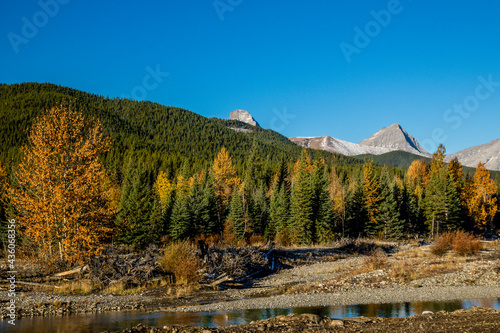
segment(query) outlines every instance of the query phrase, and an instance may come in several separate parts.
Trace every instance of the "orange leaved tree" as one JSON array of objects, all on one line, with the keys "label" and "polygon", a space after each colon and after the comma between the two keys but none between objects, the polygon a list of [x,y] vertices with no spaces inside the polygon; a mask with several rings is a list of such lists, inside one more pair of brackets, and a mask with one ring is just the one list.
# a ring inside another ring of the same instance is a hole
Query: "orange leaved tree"
[{"label": "orange leaved tree", "polygon": [[491,229],[491,225],[498,208],[497,201],[495,195],[497,191],[497,187],[494,181],[492,180],[489,172],[482,163],[479,163],[473,178],[473,182],[469,188],[467,204],[469,215],[473,218],[475,225],[480,231],[487,227]]},{"label": "orange leaved tree", "polygon": [[40,258],[50,261],[58,259],[72,263],[76,261],[81,263],[86,258],[97,253],[112,232],[111,225],[116,212],[111,203],[113,192],[102,165],[98,158],[109,149],[110,143],[103,135],[99,121],[86,122],[83,116],[69,107],[61,105],[53,108],[37,120],[33,126],[29,135],[29,144],[22,148],[23,160],[15,171],[16,184],[9,189],[9,197],[15,209],[15,217],[20,233],[33,241],[38,247]]}]

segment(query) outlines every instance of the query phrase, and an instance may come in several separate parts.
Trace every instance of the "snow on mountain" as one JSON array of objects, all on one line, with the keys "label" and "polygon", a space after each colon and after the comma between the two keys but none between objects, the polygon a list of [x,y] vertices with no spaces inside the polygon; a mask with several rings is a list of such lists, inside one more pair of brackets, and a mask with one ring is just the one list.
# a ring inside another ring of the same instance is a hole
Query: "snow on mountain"
[{"label": "snow on mountain", "polygon": [[476,168],[479,162],[483,163],[487,169],[492,170],[500,170],[500,139],[496,139],[486,144],[480,145],[465,149],[456,153],[448,155],[445,160],[449,162],[452,158],[456,157],[462,165]]},{"label": "snow on mountain", "polygon": [[391,151],[390,149],[386,148],[365,146],[338,139],[328,136],[324,136],[322,137],[300,137],[290,138],[291,141],[295,143],[304,147],[323,150],[331,152],[338,153],[349,156],[353,156],[366,154],[370,154],[377,155],[386,153]]},{"label": "snow on mountain", "polygon": [[367,154],[378,155],[394,151],[400,150],[427,157],[431,156],[420,145],[415,138],[410,135],[397,123],[382,129],[367,139],[357,144],[327,136],[317,137],[300,137],[290,138],[291,141],[302,146],[315,149],[319,149],[342,154],[349,156],[353,156]]}]

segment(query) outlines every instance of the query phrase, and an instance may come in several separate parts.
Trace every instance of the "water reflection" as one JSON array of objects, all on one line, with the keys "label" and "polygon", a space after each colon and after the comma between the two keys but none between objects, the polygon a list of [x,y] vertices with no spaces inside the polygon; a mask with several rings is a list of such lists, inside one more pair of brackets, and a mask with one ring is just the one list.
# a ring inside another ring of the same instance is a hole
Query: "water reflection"
[{"label": "water reflection", "polygon": [[117,331],[132,327],[140,323],[153,326],[176,325],[198,325],[207,327],[222,326],[248,323],[252,321],[293,313],[311,313],[334,318],[348,318],[360,316],[393,318],[394,317],[403,317],[422,313],[424,311],[451,311],[468,308],[474,306],[479,306],[500,309],[500,299],[480,299],[476,300],[465,300],[445,302],[423,302],[401,303],[355,305],[343,306],[307,307],[276,309],[266,309],[213,312],[189,313],[173,313],[165,312],[143,313],[139,312],[94,314],[57,317],[46,317],[24,318],[16,321],[16,326],[9,325],[6,320],[0,321],[0,332],[30,332],[87,333],[100,332],[105,330]]}]

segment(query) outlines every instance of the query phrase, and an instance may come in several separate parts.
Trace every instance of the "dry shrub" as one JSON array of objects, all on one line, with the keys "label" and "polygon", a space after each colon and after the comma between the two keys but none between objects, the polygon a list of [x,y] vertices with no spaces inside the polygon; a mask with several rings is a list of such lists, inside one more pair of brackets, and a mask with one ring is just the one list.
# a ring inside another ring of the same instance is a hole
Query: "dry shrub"
[{"label": "dry shrub", "polygon": [[277,245],[286,246],[290,246],[292,243],[292,238],[288,229],[289,228],[282,228],[282,230],[277,233],[275,237],[275,242]]},{"label": "dry shrub", "polygon": [[198,272],[200,268],[200,259],[195,253],[195,246],[187,241],[180,242],[175,242],[171,243],[165,248],[163,257],[161,261],[162,268],[167,272],[174,274],[176,283],[179,284],[187,284],[196,281],[199,274]]},{"label": "dry shrub", "polygon": [[262,246],[266,244],[267,243],[265,239],[260,235],[251,235],[249,239],[249,245],[252,246]]},{"label": "dry shrub", "polygon": [[199,241],[203,241],[207,246],[218,246],[221,242],[221,236],[218,234],[211,234],[207,236],[206,234],[201,234],[196,237],[194,241],[197,244],[199,244]]},{"label": "dry shrub", "polygon": [[431,252],[436,255],[441,256],[450,250],[453,250],[456,254],[460,256],[464,256],[471,255],[479,253],[482,249],[482,245],[479,238],[467,232],[463,231],[456,231],[454,232],[446,232],[440,235],[435,238],[434,243],[431,248]]},{"label": "dry shrub", "polygon": [[452,248],[453,238],[453,233],[451,232],[445,232],[435,237],[434,242],[434,243],[431,247],[431,251],[434,255],[441,256],[442,256]]},{"label": "dry shrub", "polygon": [[375,251],[370,251],[368,255],[365,259],[364,262],[364,266],[371,270],[376,270],[381,269],[385,267],[387,263],[387,259],[385,253],[381,250],[373,250]]},{"label": "dry shrub", "polygon": [[453,251],[458,255],[462,256],[473,255],[478,253],[482,250],[482,246],[481,242],[479,238],[469,233],[462,231],[457,231],[454,235],[452,246]]},{"label": "dry shrub", "polygon": [[238,244],[238,240],[237,240],[232,221],[228,219],[225,223],[223,232],[222,237],[222,243],[226,245],[231,245],[235,246]]}]

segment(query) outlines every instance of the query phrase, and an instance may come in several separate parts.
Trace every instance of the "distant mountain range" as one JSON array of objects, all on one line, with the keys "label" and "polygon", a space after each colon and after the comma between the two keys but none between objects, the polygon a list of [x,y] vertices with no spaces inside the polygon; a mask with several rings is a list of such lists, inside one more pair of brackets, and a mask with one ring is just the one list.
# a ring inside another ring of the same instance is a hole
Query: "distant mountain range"
[{"label": "distant mountain range", "polygon": [[446,159],[448,161],[455,157],[465,166],[476,167],[479,162],[483,163],[487,169],[492,170],[500,170],[500,139],[497,139],[486,144],[480,145],[465,149],[454,154],[448,155]]},{"label": "distant mountain range", "polygon": [[357,144],[338,139],[328,136],[307,138],[301,137],[290,138],[291,141],[305,147],[325,150],[351,156],[364,155],[368,154],[373,155],[379,155],[395,151],[403,151],[417,155],[427,157],[431,156],[417,141],[414,137],[407,133],[398,123],[383,128],[373,135]]},{"label": "distant mountain range", "polygon": [[[385,156],[390,156],[391,164],[394,164],[395,154],[387,155],[388,153],[400,151],[416,155],[414,159],[421,157],[429,158],[433,156],[423,148],[414,137],[407,132],[402,126],[397,123],[383,128],[368,138],[358,143],[354,143],[335,138],[330,136],[312,137],[298,137],[288,138],[294,143],[307,148],[317,149],[349,156],[360,156],[369,155],[382,156],[376,160],[383,161]],[[465,149],[456,153],[447,156],[445,161],[449,161],[455,157],[465,166],[475,168],[479,162],[483,163],[488,170],[500,171],[500,138],[489,143]],[[258,126],[256,121],[247,111],[237,110],[231,113],[230,119],[237,119],[251,125]],[[405,164],[411,160],[410,156],[404,154]]]}]

